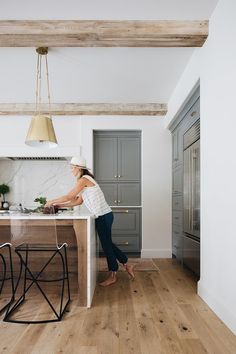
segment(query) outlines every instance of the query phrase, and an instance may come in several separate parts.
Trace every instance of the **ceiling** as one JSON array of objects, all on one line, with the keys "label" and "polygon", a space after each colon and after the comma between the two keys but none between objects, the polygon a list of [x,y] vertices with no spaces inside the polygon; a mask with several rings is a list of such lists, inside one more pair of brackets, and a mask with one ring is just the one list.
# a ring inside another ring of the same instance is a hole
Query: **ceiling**
[{"label": "ceiling", "polygon": [[[167,103],[193,52],[202,49],[186,48],[50,48],[48,57],[52,96],[54,102],[154,102]],[[88,0],[84,1],[78,0],[55,0],[35,2],[31,0],[22,0],[18,2],[14,0],[0,1],[0,20],[47,19],[96,19],[119,20],[132,19],[145,20],[203,20],[209,18],[218,0],[121,0],[117,1],[107,0]],[[35,93],[36,61],[36,53],[34,48],[0,48],[0,102],[33,102]]]}]

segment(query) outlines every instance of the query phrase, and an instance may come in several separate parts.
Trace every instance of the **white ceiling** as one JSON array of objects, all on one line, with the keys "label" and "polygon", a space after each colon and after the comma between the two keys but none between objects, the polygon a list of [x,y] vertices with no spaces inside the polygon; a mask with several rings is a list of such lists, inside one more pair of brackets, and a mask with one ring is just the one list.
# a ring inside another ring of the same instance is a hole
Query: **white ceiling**
[{"label": "white ceiling", "polygon": [[[48,57],[52,96],[53,102],[168,102],[171,95],[194,50],[200,50],[191,48],[51,48]],[[213,11],[218,0],[121,0],[117,1],[111,0],[59,0],[41,0],[37,2],[30,0],[0,0],[0,20],[7,19],[137,19],[174,19],[178,20],[197,19],[208,19]],[[0,102],[34,102],[35,80],[36,53],[33,48],[0,48]]]},{"label": "white ceiling", "polygon": [[0,19],[88,19],[115,19],[119,20],[130,19],[135,19],[139,20],[146,19],[161,19],[179,20],[208,19],[210,16],[218,0],[41,0],[37,1],[33,0],[0,0]]}]

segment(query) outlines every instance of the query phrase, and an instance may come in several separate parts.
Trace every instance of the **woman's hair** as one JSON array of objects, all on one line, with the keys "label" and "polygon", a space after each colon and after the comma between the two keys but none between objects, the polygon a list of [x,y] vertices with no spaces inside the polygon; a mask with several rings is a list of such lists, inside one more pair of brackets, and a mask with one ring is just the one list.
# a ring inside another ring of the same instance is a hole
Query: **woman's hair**
[{"label": "woman's hair", "polygon": [[94,175],[87,169],[81,169],[81,173],[80,178],[84,176],[85,175],[87,175],[93,178],[94,178]]}]

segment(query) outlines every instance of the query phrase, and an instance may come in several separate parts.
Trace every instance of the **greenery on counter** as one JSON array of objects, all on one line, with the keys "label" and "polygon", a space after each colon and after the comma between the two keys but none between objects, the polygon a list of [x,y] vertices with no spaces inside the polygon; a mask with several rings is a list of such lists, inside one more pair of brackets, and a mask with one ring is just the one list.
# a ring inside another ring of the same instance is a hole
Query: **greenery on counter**
[{"label": "greenery on counter", "polygon": [[47,199],[44,197],[38,197],[36,198],[35,198],[34,202],[39,202],[43,208],[47,202]]},{"label": "greenery on counter", "polygon": [[4,196],[3,197],[3,201],[5,202],[5,194],[9,193],[10,191],[10,187],[6,184],[1,184],[0,187],[0,195]]}]

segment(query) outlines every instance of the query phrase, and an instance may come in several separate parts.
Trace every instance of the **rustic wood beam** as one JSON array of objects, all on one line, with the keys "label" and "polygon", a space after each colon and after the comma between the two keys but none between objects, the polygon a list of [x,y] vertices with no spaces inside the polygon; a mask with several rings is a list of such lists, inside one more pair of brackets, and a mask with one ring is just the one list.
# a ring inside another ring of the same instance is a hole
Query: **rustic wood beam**
[{"label": "rustic wood beam", "polygon": [[40,20],[31,21],[27,20],[8,20],[6,21],[0,21],[0,47],[38,47],[42,46],[55,47],[201,47],[204,43],[208,35],[208,21],[168,21],[150,20],[146,21],[140,20],[118,21],[90,20],[52,20],[48,21]]},{"label": "rustic wood beam", "polygon": [[[161,116],[166,115],[167,111],[167,104],[151,103],[84,103],[52,103],[50,113],[48,104],[43,104],[39,105],[40,111],[42,113],[49,113],[52,115],[67,116],[76,115],[121,115],[144,116]],[[35,104],[31,103],[0,103],[0,115],[18,115],[35,115]]]}]

